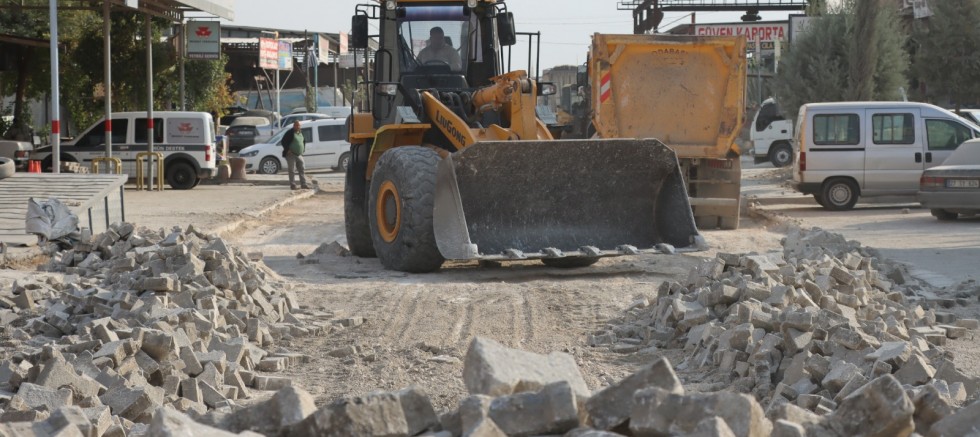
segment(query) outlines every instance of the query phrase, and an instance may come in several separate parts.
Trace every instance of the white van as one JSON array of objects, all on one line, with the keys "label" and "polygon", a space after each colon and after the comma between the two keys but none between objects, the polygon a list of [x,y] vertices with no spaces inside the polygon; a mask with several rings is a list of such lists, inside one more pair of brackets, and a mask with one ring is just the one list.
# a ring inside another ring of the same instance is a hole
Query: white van
[{"label": "white van", "polygon": [[805,194],[812,194],[821,205],[830,210],[847,210],[852,208],[860,197],[887,196],[914,196],[918,190],[920,177],[924,169],[940,165],[962,142],[980,136],[977,127],[970,125],[950,111],[929,104],[913,102],[840,102],[806,104],[800,108],[796,129],[796,155],[793,168],[793,188]]},{"label": "white van", "polygon": [[768,161],[776,167],[784,167],[789,165],[793,162],[794,152],[792,147],[793,133],[793,122],[783,117],[777,104],[772,97],[763,102],[753,121],[750,131],[750,135],[755,163],[759,164]]},{"label": "white van", "polygon": [[[213,117],[207,112],[161,111],[153,113],[154,151],[164,154],[165,180],[173,189],[192,189],[203,179],[209,179],[216,175],[216,150]],[[124,174],[135,177],[136,171],[136,156],[138,152],[148,151],[147,133],[148,127],[146,112],[121,112],[112,114],[112,156],[121,160]],[[89,168],[93,158],[105,156],[105,119],[95,123],[75,139],[61,144],[61,162],[77,162]],[[50,171],[52,165],[51,146],[47,146],[31,152],[31,160],[41,160],[43,171]]]},{"label": "white van", "polygon": [[[331,169],[342,171],[346,171],[350,155],[350,145],[347,141],[346,119],[332,118],[308,121],[301,121],[301,130],[306,142],[306,150],[304,156],[305,170]],[[241,150],[238,156],[246,160],[246,171],[264,174],[275,174],[286,167],[286,160],[282,155],[283,149],[279,144],[283,136],[291,127],[284,127],[269,140],[263,143],[252,145]]]}]

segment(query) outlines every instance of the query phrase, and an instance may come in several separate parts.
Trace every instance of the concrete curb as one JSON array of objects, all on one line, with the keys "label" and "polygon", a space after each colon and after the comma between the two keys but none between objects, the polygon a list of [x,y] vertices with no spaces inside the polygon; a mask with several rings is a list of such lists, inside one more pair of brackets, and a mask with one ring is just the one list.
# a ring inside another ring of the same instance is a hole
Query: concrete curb
[{"label": "concrete curb", "polygon": [[213,229],[209,231],[220,236],[235,231],[250,221],[260,218],[277,210],[303,199],[310,198],[320,191],[318,187],[317,189],[300,191],[284,199],[278,201],[269,206],[262,209],[256,212],[248,214],[249,217],[236,220]]}]

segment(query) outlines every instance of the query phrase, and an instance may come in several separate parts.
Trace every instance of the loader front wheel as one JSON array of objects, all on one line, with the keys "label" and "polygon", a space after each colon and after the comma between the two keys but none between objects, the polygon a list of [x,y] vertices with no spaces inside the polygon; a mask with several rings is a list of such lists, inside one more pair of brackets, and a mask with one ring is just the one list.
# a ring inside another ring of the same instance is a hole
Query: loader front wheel
[{"label": "loader front wheel", "polygon": [[545,258],[541,260],[546,266],[558,268],[578,268],[590,266],[599,261],[599,257],[566,257],[564,258]]},{"label": "loader front wheel", "polygon": [[402,146],[389,150],[383,154],[376,165],[371,184],[369,204],[369,220],[374,248],[382,264],[389,269],[413,273],[431,272],[439,269],[445,261],[436,244],[433,226],[433,212],[437,166],[440,159],[439,155],[431,149],[413,146]]}]

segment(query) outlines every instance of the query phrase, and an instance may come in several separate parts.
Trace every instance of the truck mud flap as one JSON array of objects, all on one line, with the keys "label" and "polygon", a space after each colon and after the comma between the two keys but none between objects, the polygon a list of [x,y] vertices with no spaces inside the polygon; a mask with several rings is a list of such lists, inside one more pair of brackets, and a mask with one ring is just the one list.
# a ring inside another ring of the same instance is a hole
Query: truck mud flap
[{"label": "truck mud flap", "polygon": [[459,260],[486,259],[520,259],[611,256],[644,253],[666,253],[701,250],[707,247],[696,226],[676,154],[657,139],[591,139],[584,140],[483,142],[450,155],[439,163],[434,210],[434,232],[439,249],[445,258]]}]

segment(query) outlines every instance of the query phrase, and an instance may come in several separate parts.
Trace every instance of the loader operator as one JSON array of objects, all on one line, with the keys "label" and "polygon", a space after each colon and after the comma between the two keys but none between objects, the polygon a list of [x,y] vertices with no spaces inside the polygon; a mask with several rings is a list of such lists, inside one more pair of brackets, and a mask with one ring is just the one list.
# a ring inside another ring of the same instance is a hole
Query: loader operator
[{"label": "loader operator", "polygon": [[437,63],[447,63],[453,71],[461,71],[462,68],[460,56],[457,52],[451,45],[447,44],[444,32],[441,27],[433,27],[430,31],[430,37],[425,48],[420,51],[417,58],[420,63],[424,65],[434,61]]}]

